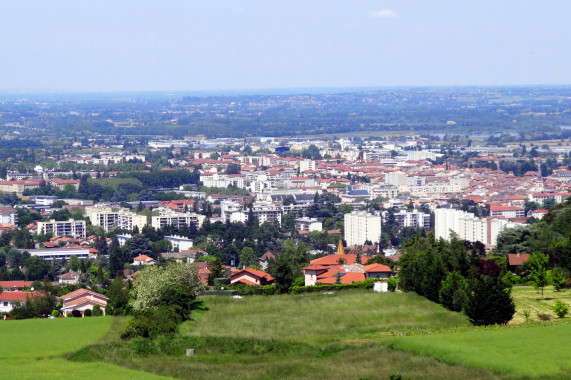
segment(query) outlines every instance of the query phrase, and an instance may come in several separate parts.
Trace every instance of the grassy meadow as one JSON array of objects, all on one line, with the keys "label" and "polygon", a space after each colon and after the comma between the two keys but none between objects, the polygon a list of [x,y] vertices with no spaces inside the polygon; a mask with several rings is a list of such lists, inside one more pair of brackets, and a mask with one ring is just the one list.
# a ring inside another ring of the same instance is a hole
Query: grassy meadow
[{"label": "grassy meadow", "polygon": [[[478,369],[444,363],[432,357],[393,349],[383,344],[383,339],[403,330],[419,329],[466,328],[470,325],[464,315],[447,311],[442,307],[412,293],[394,293],[376,294],[369,291],[354,290],[330,294],[312,294],[273,296],[254,296],[237,299],[225,297],[204,297],[208,311],[195,315],[195,320],[184,324],[178,338],[160,338],[152,343],[144,341],[112,342],[92,345],[71,355],[70,359],[77,362],[99,360],[109,363],[177,378],[208,379],[274,379],[343,379],[352,378],[387,379],[393,374],[400,374],[405,378],[420,378],[439,379],[444,378],[486,379],[498,377],[487,369]],[[196,354],[190,358],[185,356],[185,348],[196,348]]]},{"label": "grassy meadow", "polygon": [[502,328],[430,335],[398,337],[388,338],[387,341],[391,347],[432,356],[444,362],[458,364],[470,367],[490,368],[499,373],[542,378],[571,378],[571,346],[569,342],[571,335],[571,324],[549,324],[542,326],[523,326],[515,328]]},{"label": "grassy meadow", "polygon": [[[512,290],[512,296],[516,305],[516,313],[510,323],[513,324],[518,323],[522,323],[526,321],[523,311],[528,309],[530,312],[530,320],[538,320],[537,313],[545,313],[550,315],[554,318],[558,318],[552,309],[553,305],[558,301],[565,302],[571,310],[571,289],[560,290],[558,293],[552,286],[544,287],[544,298],[541,297],[541,291],[529,286],[524,287],[514,287]],[[565,318],[569,319],[569,315]]]},{"label": "grassy meadow", "polygon": [[2,340],[0,347],[0,362],[2,362],[2,371],[0,377],[4,379],[50,379],[68,377],[78,373],[82,378],[91,379],[111,378],[116,379],[149,379],[157,377],[142,372],[138,372],[105,363],[76,363],[66,360],[61,356],[74,352],[82,347],[100,340],[105,341],[106,337],[113,331],[112,324],[116,323],[113,318],[81,318],[37,319],[17,321],[0,321],[0,336]]},{"label": "grassy meadow", "polygon": [[[80,373],[84,378],[139,379],[166,377],[186,379],[389,379],[391,375],[399,374],[404,378],[440,379],[445,378],[481,379],[550,378],[571,377],[571,346],[567,343],[571,332],[569,319],[543,323],[533,322],[489,329],[473,328],[463,314],[452,312],[413,293],[377,293],[361,290],[349,290],[332,294],[319,293],[273,296],[251,296],[240,299],[212,296],[203,298],[208,310],[194,313],[192,321],[184,322],[177,337],[161,337],[154,341],[142,340],[123,341],[119,337],[129,319],[118,317],[14,321],[0,322],[0,335],[4,338],[0,350],[0,359],[4,364],[2,379],[49,379],[67,377],[71,373]],[[530,288],[515,288],[514,295],[517,306],[537,303],[547,309],[553,300],[543,300]],[[196,355],[189,357],[185,356],[185,348],[196,348]],[[555,299],[565,299],[563,291]]]}]

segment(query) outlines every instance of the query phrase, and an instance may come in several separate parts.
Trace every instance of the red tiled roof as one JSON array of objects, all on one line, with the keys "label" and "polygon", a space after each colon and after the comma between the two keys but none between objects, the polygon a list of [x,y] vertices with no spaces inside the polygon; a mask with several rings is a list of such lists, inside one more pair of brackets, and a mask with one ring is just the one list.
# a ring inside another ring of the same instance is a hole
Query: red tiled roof
[{"label": "red tiled roof", "polygon": [[[340,280],[341,284],[348,284],[356,282],[360,282],[365,280],[365,275],[364,273],[360,273],[348,272],[349,273],[342,274]],[[318,279],[317,284],[334,284],[337,282],[337,278],[338,277],[334,276],[333,277],[329,277],[320,279]]]},{"label": "red tiled roof", "polygon": [[31,286],[33,282],[31,281],[23,281],[19,280],[17,281],[0,281],[0,286],[4,289],[18,288],[22,288],[27,287],[27,288],[31,287]]},{"label": "red tiled roof", "polygon": [[365,272],[392,272],[392,271],[389,266],[383,264],[375,263],[374,264],[368,265],[364,267]]},{"label": "red tiled roof", "polygon": [[0,295],[0,301],[25,301],[27,298],[31,296],[35,296],[41,294],[40,292],[33,292],[13,291],[5,291],[7,292],[2,292]]},{"label": "red tiled roof", "polygon": [[526,262],[527,262],[530,256],[530,254],[518,253],[516,254],[508,254],[508,259],[510,267],[511,266],[517,266],[522,265]]},{"label": "red tiled roof", "polygon": [[355,263],[356,259],[356,254],[350,254],[340,255],[334,254],[323,257],[317,259],[311,260],[311,264],[330,266],[333,265],[339,265],[340,258],[345,262],[343,263],[350,265]]}]

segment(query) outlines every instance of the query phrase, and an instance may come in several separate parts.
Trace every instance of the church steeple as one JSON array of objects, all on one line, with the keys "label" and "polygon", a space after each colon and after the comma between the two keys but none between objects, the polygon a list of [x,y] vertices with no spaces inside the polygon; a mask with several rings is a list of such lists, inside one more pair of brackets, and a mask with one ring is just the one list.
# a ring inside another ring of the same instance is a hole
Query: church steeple
[{"label": "church steeple", "polygon": [[337,255],[345,255],[344,247],[343,246],[343,242],[341,238],[339,240],[337,251]]}]

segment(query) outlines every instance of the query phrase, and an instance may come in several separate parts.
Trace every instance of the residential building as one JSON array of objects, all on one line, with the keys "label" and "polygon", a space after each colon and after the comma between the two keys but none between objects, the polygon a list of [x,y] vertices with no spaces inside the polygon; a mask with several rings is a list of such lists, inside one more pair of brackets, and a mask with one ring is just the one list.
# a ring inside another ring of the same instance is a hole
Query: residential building
[{"label": "residential building", "polygon": [[83,259],[93,257],[88,248],[50,248],[48,249],[21,249],[22,252],[25,251],[29,252],[31,256],[37,256],[42,258],[45,260],[69,260],[71,256],[75,256],[79,259]]},{"label": "residential building", "polygon": [[398,213],[394,214],[395,219],[400,227],[406,227],[423,228],[426,230],[430,230],[430,214],[426,214],[416,211],[409,212],[402,210]]},{"label": "residential building", "polygon": [[157,229],[162,228],[167,225],[171,225],[177,228],[181,228],[185,226],[193,225],[196,229],[200,229],[203,223],[206,218],[206,216],[195,213],[188,212],[184,213],[177,212],[170,210],[161,210],[158,216],[151,216],[151,226]]},{"label": "residential building", "polygon": [[306,231],[310,232],[315,231],[321,231],[322,229],[322,222],[321,222],[316,218],[299,218],[295,220],[295,229],[298,231]]},{"label": "residential building", "polygon": [[90,207],[86,207],[86,215],[90,220],[93,225],[102,226],[106,232],[116,229],[133,230],[135,226],[140,230],[147,225],[147,216],[137,214],[126,209],[99,205]]},{"label": "residential building", "polygon": [[173,249],[178,249],[179,251],[188,250],[193,247],[193,240],[185,237],[179,236],[165,236],[165,240],[169,241],[171,244]]},{"label": "residential building", "polygon": [[104,315],[108,300],[108,297],[90,290],[84,289],[78,289],[61,297],[63,302],[62,313],[66,317],[75,310],[78,310],[83,317],[85,310],[89,309],[92,310],[95,305],[99,305]]},{"label": "residential building", "polygon": [[347,246],[352,246],[357,245],[362,246],[368,241],[374,244],[378,243],[380,241],[381,231],[381,216],[371,214],[364,211],[355,211],[344,215],[344,219],[345,239],[347,243]]},{"label": "residential building", "polygon": [[513,228],[522,225],[518,223],[511,222],[502,217],[498,217],[478,218],[473,214],[461,210],[443,208],[435,210],[435,239],[442,238],[446,240],[450,240],[451,232],[455,233],[460,239],[472,242],[478,241],[484,244],[488,247],[496,246],[497,238],[501,232],[508,228]]},{"label": "residential building", "polygon": [[262,285],[269,285],[273,282],[274,278],[270,275],[262,271],[251,268],[247,268],[231,275],[230,279],[232,284]]},{"label": "residential building", "polygon": [[38,228],[37,229],[39,234],[46,234],[51,233],[55,237],[62,237],[67,236],[72,237],[76,239],[84,239],[86,236],[86,222],[83,220],[76,220],[72,219],[65,221],[57,221],[52,219],[48,221],[43,222],[41,221],[37,223]]},{"label": "residential building", "polygon": [[4,224],[17,225],[18,221],[18,218],[17,213],[15,209],[11,207],[4,207],[0,206],[0,224]]}]

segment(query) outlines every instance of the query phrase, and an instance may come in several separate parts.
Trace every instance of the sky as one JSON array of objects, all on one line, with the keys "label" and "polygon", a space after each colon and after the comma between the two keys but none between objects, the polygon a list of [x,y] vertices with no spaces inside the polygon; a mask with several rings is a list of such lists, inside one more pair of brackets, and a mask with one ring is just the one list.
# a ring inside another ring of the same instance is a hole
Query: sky
[{"label": "sky", "polygon": [[154,0],[71,1],[53,0],[0,0],[0,91],[52,91],[75,92],[244,90],[292,88],[495,85],[571,84],[571,0],[538,1],[519,0],[439,1],[415,0],[382,1],[362,0]]}]

